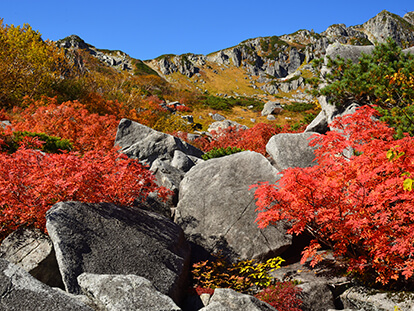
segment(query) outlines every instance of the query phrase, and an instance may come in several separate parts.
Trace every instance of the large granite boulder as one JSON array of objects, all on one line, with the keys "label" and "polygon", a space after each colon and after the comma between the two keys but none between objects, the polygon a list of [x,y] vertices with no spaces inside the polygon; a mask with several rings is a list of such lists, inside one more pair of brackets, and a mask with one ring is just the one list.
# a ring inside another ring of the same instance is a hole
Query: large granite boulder
[{"label": "large granite boulder", "polygon": [[56,259],[52,242],[48,236],[39,230],[37,229],[22,228],[15,231],[6,238],[3,241],[0,247],[0,257],[23,268],[27,272],[40,281],[50,286],[63,288],[63,284]]},{"label": "large granite boulder", "polygon": [[15,311],[43,311],[47,310],[84,311],[92,311],[92,309],[79,301],[67,295],[44,284],[33,277],[22,268],[3,259],[0,259],[0,310]]},{"label": "large granite boulder", "polygon": [[259,229],[255,220],[257,216],[253,189],[248,190],[251,185],[268,181],[273,184],[278,180],[277,171],[264,156],[258,153],[249,151],[245,151],[227,156],[206,161],[192,168],[185,176],[180,185],[180,194],[175,217],[175,222],[181,226],[189,240],[202,247],[209,252],[220,252],[233,260],[265,257],[269,255],[278,255],[291,244],[291,236],[285,233],[285,224],[281,223],[276,226],[270,226],[264,229]]},{"label": "large granite boulder", "polygon": [[86,273],[82,273],[78,278],[78,282],[82,289],[93,301],[98,306],[102,306],[102,309],[108,311],[153,311],[179,311],[181,310],[174,302],[171,298],[157,291],[150,281],[142,277],[135,275],[102,275]]},{"label": "large granite boulder", "polygon": [[159,132],[136,122],[126,119],[122,119],[119,124],[115,140],[115,145],[121,147],[121,152],[132,158],[138,158],[141,162],[150,165],[157,159],[164,161],[171,162],[174,156],[176,150],[182,151],[186,155],[201,158],[203,152],[195,147],[185,142],[174,136]]},{"label": "large granite boulder", "polygon": [[274,311],[277,310],[267,303],[260,300],[253,296],[239,293],[231,289],[225,288],[217,288],[214,292],[207,306],[199,310],[202,311],[241,311],[239,310],[248,311]]},{"label": "large granite boulder", "polygon": [[266,146],[266,151],[273,158],[275,167],[280,171],[281,171],[290,167],[300,167],[302,168],[316,165],[314,150],[317,148],[309,146],[311,136],[318,133],[310,132],[304,133],[283,133],[272,136]]},{"label": "large granite boulder", "polygon": [[151,281],[160,292],[168,295],[176,301],[180,301],[186,283],[189,264],[190,248],[184,237],[182,230],[170,220],[158,214],[134,208],[121,207],[107,203],[92,204],[77,202],[62,202],[54,205],[46,214],[48,232],[53,242],[59,267],[66,290],[71,293],[81,293],[77,277],[84,272],[99,274],[133,274],[144,277]]}]

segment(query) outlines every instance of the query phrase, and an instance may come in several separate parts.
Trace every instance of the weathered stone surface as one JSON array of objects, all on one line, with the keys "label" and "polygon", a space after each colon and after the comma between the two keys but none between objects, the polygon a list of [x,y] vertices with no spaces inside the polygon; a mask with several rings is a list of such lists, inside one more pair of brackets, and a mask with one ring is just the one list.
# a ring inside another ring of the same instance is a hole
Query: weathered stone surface
[{"label": "weathered stone surface", "polygon": [[173,166],[166,161],[163,161],[157,158],[152,164],[150,169],[156,177],[156,181],[159,186],[163,186],[169,189],[174,191],[178,191],[179,184],[183,178],[185,173],[181,170]]},{"label": "weathered stone surface", "polygon": [[326,51],[325,60],[327,56],[331,57],[331,59],[334,59],[339,56],[340,57],[345,59],[346,60],[350,59],[352,62],[356,63],[361,56],[361,53],[370,54],[371,54],[375,46],[371,45],[367,46],[362,46],[344,45],[337,42],[336,43],[329,45]]},{"label": "weathered stone surface", "polygon": [[211,115],[213,116],[211,116],[213,120],[218,121],[222,121],[226,119],[225,117],[217,113],[213,114]]},{"label": "weathered stone surface", "polygon": [[351,287],[340,296],[345,308],[349,308],[367,311],[386,311],[390,310],[413,311],[414,309],[414,293],[399,292],[395,293],[387,292],[382,292],[358,286],[359,287]]},{"label": "weathered stone surface", "polygon": [[329,130],[333,130],[330,127],[330,123],[337,117],[339,117],[354,113],[359,105],[356,103],[352,102],[346,105],[342,106],[337,106],[330,102],[328,97],[322,96],[318,98],[318,100],[322,109],[318,115],[306,128],[305,132],[317,132],[323,134]]},{"label": "weathered stone surface", "polygon": [[247,129],[247,126],[239,124],[238,122],[229,120],[226,120],[222,121],[218,121],[211,123],[208,129],[208,132],[222,130],[220,129],[225,129],[229,127],[234,127],[243,129]]},{"label": "weathered stone surface", "polygon": [[372,43],[376,41],[380,43],[386,42],[387,38],[392,38],[396,42],[401,45],[404,43],[411,45],[414,43],[414,34],[411,27],[406,27],[408,26],[401,22],[402,18],[385,10],[384,10],[363,24],[364,31]]},{"label": "weathered stone surface", "polygon": [[48,236],[37,229],[18,229],[7,237],[2,243],[0,247],[0,257],[23,268],[26,271],[30,273],[33,277],[50,286],[63,288],[63,283],[56,260],[52,242]]},{"label": "weathered stone surface", "polygon": [[283,133],[272,136],[266,146],[266,150],[274,161],[276,168],[281,171],[290,167],[307,167],[316,165],[314,150],[317,148],[309,146],[310,137],[317,133],[308,132],[304,133]]},{"label": "weathered stone surface", "polygon": [[135,275],[102,275],[86,273],[82,273],[77,279],[80,286],[85,293],[94,301],[96,305],[101,306],[103,310],[112,311],[157,311],[161,310],[166,311],[179,311],[181,310],[174,302],[171,298],[157,291],[150,281],[142,277]]},{"label": "weathered stone surface", "polygon": [[305,311],[325,311],[329,309],[335,309],[335,302],[339,296],[341,294],[346,290],[349,285],[349,280],[345,277],[339,276],[338,269],[332,256],[327,256],[325,259],[314,267],[310,267],[310,259],[304,264],[297,263],[282,267],[272,272],[272,276],[281,281],[295,281],[299,282],[298,287],[302,289],[301,295],[300,297],[303,303],[300,308]]},{"label": "weathered stone surface", "polygon": [[223,288],[219,288],[214,290],[215,291],[210,300],[208,305],[199,311],[239,311],[241,310],[246,311],[266,311],[264,310],[273,311],[277,310],[270,305],[258,299],[253,296],[248,295],[239,293],[231,289]]},{"label": "weathered stone surface", "polygon": [[43,311],[47,310],[88,311],[92,311],[92,309],[75,299],[71,298],[64,294],[38,281],[23,269],[3,259],[0,259],[0,310],[15,311]]},{"label": "weathered stone surface", "polygon": [[269,101],[267,102],[266,102],[263,109],[261,113],[262,116],[266,116],[275,113],[280,112],[282,109],[281,103],[273,101]]},{"label": "weathered stone surface", "polygon": [[165,161],[171,161],[174,156],[174,151],[179,150],[185,154],[201,158],[203,152],[200,150],[174,136],[159,132],[136,122],[126,119],[122,119],[119,125],[114,144],[121,147],[121,152],[132,158],[136,158],[145,163],[151,166],[153,162],[157,159]]},{"label": "weathered stone surface", "polygon": [[182,226],[189,240],[211,252],[221,251],[226,255],[234,259],[238,258],[245,259],[265,256],[269,254],[277,254],[283,251],[291,242],[291,236],[285,234],[285,229],[282,223],[277,226],[272,226],[263,230],[259,229],[255,220],[257,216],[254,195],[254,189],[249,190],[250,185],[266,181],[273,183],[278,180],[277,171],[266,158],[255,152],[247,151],[219,158],[209,160],[199,164],[191,169],[185,176],[180,185],[179,196],[179,201],[176,211],[175,222]]},{"label": "weathered stone surface", "polygon": [[173,159],[171,161],[171,166],[175,167],[180,170],[184,172],[186,172],[194,166],[195,164],[191,158],[186,155],[186,154],[179,150],[175,150],[174,153]]},{"label": "weathered stone surface", "polygon": [[122,207],[107,203],[91,204],[76,202],[63,202],[55,204],[46,214],[47,222],[46,226],[55,248],[58,263],[66,290],[71,293],[80,293],[77,277],[84,272],[99,274],[135,274],[149,279],[160,292],[168,295],[176,301],[179,301],[185,286],[189,262],[190,249],[188,244],[185,240],[181,228],[166,218],[157,214],[138,209]]}]

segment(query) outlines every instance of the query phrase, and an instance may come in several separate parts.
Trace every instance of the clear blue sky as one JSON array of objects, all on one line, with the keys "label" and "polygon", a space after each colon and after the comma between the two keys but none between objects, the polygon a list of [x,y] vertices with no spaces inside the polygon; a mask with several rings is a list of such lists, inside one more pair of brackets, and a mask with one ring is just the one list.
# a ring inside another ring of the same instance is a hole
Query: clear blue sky
[{"label": "clear blue sky", "polygon": [[340,1],[302,1],[220,0],[201,1],[197,0],[188,1],[142,0],[135,1],[129,0],[108,1],[84,0],[0,0],[0,17],[4,19],[5,24],[23,25],[27,23],[40,32],[44,39],[58,40],[72,34],[77,34],[88,43],[100,48],[121,50],[136,58],[144,60],[151,59],[163,54],[179,54],[188,53],[205,54],[236,45],[244,40],[255,37],[288,34],[300,29],[312,29],[316,32],[323,32],[330,24],[343,23],[349,26],[363,23],[384,9],[401,16],[410,11],[414,11],[414,0]]}]

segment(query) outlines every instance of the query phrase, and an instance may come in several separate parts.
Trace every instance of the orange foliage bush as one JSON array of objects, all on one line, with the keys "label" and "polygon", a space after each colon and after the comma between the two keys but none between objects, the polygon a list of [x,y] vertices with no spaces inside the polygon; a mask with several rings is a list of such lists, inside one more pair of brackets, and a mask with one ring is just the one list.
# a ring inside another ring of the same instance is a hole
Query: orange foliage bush
[{"label": "orange foliage bush", "polygon": [[[20,226],[34,226],[45,231],[45,213],[54,203],[71,200],[91,203],[104,202],[112,202],[116,204],[133,206],[135,200],[145,200],[149,193],[157,191],[160,197],[165,198],[170,194],[169,190],[157,186],[154,181],[154,175],[135,160],[130,159],[113,149],[107,152],[95,150],[86,152],[83,156],[73,152],[61,154],[44,154],[39,151],[21,146],[14,154],[0,153],[0,237],[3,237]],[[37,144],[33,139],[29,139],[30,145]]]},{"label": "orange foliage bush", "polygon": [[343,259],[349,271],[362,275],[367,281],[386,284],[394,280],[409,279],[412,283],[414,271],[414,194],[412,190],[414,171],[414,138],[407,136],[397,140],[393,137],[395,131],[382,122],[374,121],[372,116],[378,113],[372,108],[366,106],[359,109],[355,114],[336,119],[332,126],[340,130],[315,137],[310,143],[320,147],[316,151],[318,165],[306,168],[290,168],[284,171],[277,185],[260,184],[255,193],[259,213],[258,218],[259,225],[263,228],[280,220],[286,220],[293,226],[287,232],[299,234],[306,230],[315,238],[303,253],[302,262],[313,256],[312,265],[322,259],[317,252],[322,244],[330,246],[338,259]]},{"label": "orange foliage bush", "polygon": [[[283,127],[269,125],[264,123],[257,123],[254,127],[247,129],[243,129],[235,127],[230,127],[211,132],[212,137],[206,137],[204,136],[196,139],[190,143],[207,153],[214,148],[219,148],[236,147],[241,149],[254,151],[266,155],[266,145],[270,138],[276,134],[290,132],[298,132],[301,130],[294,130],[287,125]],[[181,139],[187,140],[187,133],[173,133]]]},{"label": "orange foliage bush", "polygon": [[71,140],[75,151],[84,152],[95,149],[108,150],[112,149],[114,145],[114,141],[119,121],[115,116],[111,115],[101,116],[95,113],[90,113],[83,105],[76,101],[72,102],[66,102],[60,105],[57,104],[56,99],[49,98],[45,98],[41,101],[37,101],[31,104],[26,109],[15,108],[11,117],[12,126],[15,131],[26,131],[44,133],[51,136],[55,136]]}]

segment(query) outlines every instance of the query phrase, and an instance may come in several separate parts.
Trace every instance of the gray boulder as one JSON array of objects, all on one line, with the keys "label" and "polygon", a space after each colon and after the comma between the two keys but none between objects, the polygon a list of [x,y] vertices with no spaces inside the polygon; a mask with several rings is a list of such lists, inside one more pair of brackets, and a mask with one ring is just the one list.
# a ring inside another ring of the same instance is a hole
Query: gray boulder
[{"label": "gray boulder", "polygon": [[350,59],[353,63],[357,63],[359,58],[361,57],[361,53],[367,54],[371,54],[374,48],[374,45],[364,46],[345,45],[338,43],[340,42],[336,42],[330,45],[329,45],[326,51],[325,59],[325,63],[328,56],[332,59],[337,59],[335,58],[340,57],[346,60]]},{"label": "gray boulder", "polygon": [[214,293],[211,298],[208,305],[199,311],[241,311],[239,310],[248,311],[273,311],[277,310],[267,303],[260,300],[253,296],[239,293],[231,289],[225,288],[219,288],[215,289]]},{"label": "gray boulder", "polygon": [[37,229],[18,229],[7,237],[2,243],[0,247],[0,258],[6,259],[8,261],[21,267],[28,272],[34,277],[40,281],[50,286],[63,288],[63,284],[57,263],[52,242],[48,236]]},{"label": "gray boulder", "polygon": [[175,150],[181,150],[185,155],[201,158],[203,152],[195,147],[185,142],[174,136],[159,132],[136,122],[126,119],[122,119],[119,124],[115,140],[115,145],[121,147],[121,152],[132,158],[137,158],[143,163],[150,165],[157,159],[170,162],[173,159]]},{"label": "gray boulder", "polygon": [[272,114],[276,112],[280,112],[282,109],[281,103],[273,101],[269,101],[267,102],[266,102],[263,109],[261,113],[262,116],[266,116]]},{"label": "gray boulder", "polygon": [[172,166],[168,161],[163,161],[157,158],[152,164],[150,169],[154,174],[156,178],[156,181],[159,186],[163,186],[175,192],[178,192],[179,185],[184,176],[185,172],[176,167]]},{"label": "gray boulder", "polygon": [[325,96],[318,97],[318,100],[322,109],[318,115],[306,128],[305,132],[315,132],[323,134],[332,129],[329,124],[337,117],[339,117],[354,113],[357,110],[355,109],[361,105],[353,102],[343,106],[337,106],[330,102],[329,98]]},{"label": "gray boulder", "polygon": [[310,137],[317,133],[309,132],[304,133],[283,133],[272,136],[266,146],[266,151],[273,158],[275,167],[280,171],[281,171],[290,167],[302,167],[302,168],[316,165],[314,150],[317,148],[309,146]]},{"label": "gray boulder", "polygon": [[181,310],[174,302],[171,298],[157,291],[150,281],[142,277],[135,275],[102,275],[86,273],[82,273],[77,279],[79,284],[82,289],[93,301],[96,305],[102,307],[102,310],[111,311],[157,311],[161,310],[166,311],[179,311]]},{"label": "gray boulder", "polygon": [[190,170],[196,163],[194,163],[192,159],[180,150],[176,150],[175,149],[173,158],[171,161],[171,165],[182,171],[186,172]]},{"label": "gray boulder", "polygon": [[213,120],[218,121],[222,121],[226,119],[225,117],[217,113],[213,114],[211,115],[213,116],[211,116]]},{"label": "gray boulder", "polygon": [[384,292],[359,286],[348,288],[340,297],[345,308],[349,308],[367,311],[386,311],[391,310],[410,311],[414,311],[414,294],[406,292]]},{"label": "gray boulder", "polygon": [[56,310],[91,311],[94,310],[79,301],[68,296],[59,291],[48,286],[37,280],[22,268],[3,259],[0,259],[0,310],[15,311],[35,311]]},{"label": "gray boulder", "polygon": [[305,311],[324,311],[330,309],[335,309],[335,303],[340,295],[348,288],[350,283],[348,279],[345,277],[340,276],[338,272],[339,268],[336,264],[332,256],[328,255],[325,259],[314,267],[310,267],[310,259],[304,264],[296,263],[286,266],[284,266],[270,273],[272,276],[281,281],[294,281],[299,283],[298,287],[302,290],[300,297],[303,303],[300,308]]},{"label": "gray boulder", "polygon": [[277,171],[264,156],[258,153],[249,151],[245,151],[227,156],[206,161],[192,168],[185,176],[180,185],[179,200],[174,221],[182,227],[189,240],[213,253],[220,251],[231,259],[243,259],[260,258],[269,255],[278,255],[291,244],[291,236],[285,233],[285,226],[282,222],[276,226],[270,226],[261,230],[255,222],[257,216],[254,195],[254,189],[249,189],[250,185],[267,181],[273,183],[278,180]]},{"label": "gray boulder", "polygon": [[244,125],[242,125],[237,122],[229,120],[225,119],[227,120],[213,122],[213,123],[209,125],[208,132],[221,130],[230,127],[235,127],[238,129],[247,129],[248,127]]},{"label": "gray boulder", "polygon": [[185,287],[189,263],[190,248],[184,237],[182,230],[175,224],[163,216],[136,208],[121,207],[108,203],[91,204],[78,202],[62,202],[54,205],[46,214],[46,227],[53,242],[60,270],[66,290],[71,293],[80,293],[77,277],[84,272],[99,274],[135,274],[149,279],[159,291],[170,296],[177,302],[181,299],[182,292]]}]

